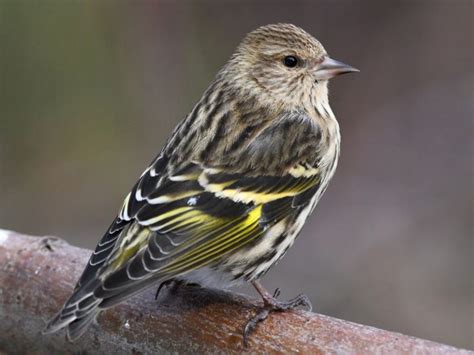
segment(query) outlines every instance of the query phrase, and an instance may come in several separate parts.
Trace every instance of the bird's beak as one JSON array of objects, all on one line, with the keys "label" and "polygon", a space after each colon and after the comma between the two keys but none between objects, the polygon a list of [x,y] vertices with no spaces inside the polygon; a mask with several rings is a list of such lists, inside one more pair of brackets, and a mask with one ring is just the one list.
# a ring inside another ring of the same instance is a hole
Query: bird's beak
[{"label": "bird's beak", "polygon": [[314,72],[314,76],[316,80],[325,80],[330,79],[338,75],[353,72],[359,72],[359,70],[341,62],[335,60],[327,56],[326,56],[324,60],[317,66]]}]

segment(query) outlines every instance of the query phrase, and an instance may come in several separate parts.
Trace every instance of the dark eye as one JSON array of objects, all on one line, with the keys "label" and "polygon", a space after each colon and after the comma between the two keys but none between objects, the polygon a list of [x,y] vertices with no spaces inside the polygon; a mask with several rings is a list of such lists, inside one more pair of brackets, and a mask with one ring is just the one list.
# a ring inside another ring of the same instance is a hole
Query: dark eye
[{"label": "dark eye", "polygon": [[286,67],[293,68],[297,66],[298,62],[298,58],[294,56],[286,56],[283,61],[283,62]]}]

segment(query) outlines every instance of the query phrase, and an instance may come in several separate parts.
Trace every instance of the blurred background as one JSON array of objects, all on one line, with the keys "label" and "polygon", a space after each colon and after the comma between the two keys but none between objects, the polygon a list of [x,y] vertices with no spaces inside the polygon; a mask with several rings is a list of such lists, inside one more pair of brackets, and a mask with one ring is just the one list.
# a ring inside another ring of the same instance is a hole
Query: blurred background
[{"label": "blurred background", "polygon": [[463,347],[473,348],[474,291],[473,262],[473,2],[468,0],[422,1],[141,1],[135,2],[25,1],[1,0],[0,11],[0,227],[36,235],[59,235],[74,244],[92,249],[117,212],[128,190],[159,150],[177,122],[186,115],[245,34],[263,24],[289,21],[304,28],[322,42],[331,56],[361,69],[361,74],[335,78],[331,83],[331,104],[342,127],[342,155],[337,173],[327,192],[296,243],[283,260],[263,280],[267,288],[281,287],[285,298],[304,292],[311,298],[316,312]]}]

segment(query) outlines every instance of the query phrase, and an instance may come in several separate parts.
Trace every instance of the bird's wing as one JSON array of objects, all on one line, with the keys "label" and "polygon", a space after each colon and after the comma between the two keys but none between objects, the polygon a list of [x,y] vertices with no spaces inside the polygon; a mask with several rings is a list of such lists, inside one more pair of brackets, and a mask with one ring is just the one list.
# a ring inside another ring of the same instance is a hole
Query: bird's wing
[{"label": "bird's wing", "polygon": [[[267,228],[292,213],[302,203],[301,198],[305,192],[314,191],[307,194],[308,201],[319,184],[319,175],[316,169],[306,169],[302,166],[297,166],[284,176],[256,176],[250,177],[239,174],[227,174],[218,170],[191,163],[182,172],[168,177],[159,189],[147,189],[147,178],[152,177],[149,172],[141,179],[126,200],[119,218],[130,221],[129,232],[123,234],[100,270],[98,277],[102,282],[94,291],[94,296],[103,299],[101,306],[109,306],[119,301],[129,292],[135,292],[136,286],[148,283],[158,279],[169,279],[210,264],[218,260],[223,256],[261,237]],[[300,200],[295,204],[297,196]]]}]

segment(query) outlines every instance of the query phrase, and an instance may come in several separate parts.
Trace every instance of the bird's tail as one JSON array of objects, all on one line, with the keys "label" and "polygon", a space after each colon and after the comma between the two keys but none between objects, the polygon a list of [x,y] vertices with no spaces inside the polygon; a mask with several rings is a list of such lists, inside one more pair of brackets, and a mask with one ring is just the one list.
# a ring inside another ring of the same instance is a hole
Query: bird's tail
[{"label": "bird's tail", "polygon": [[92,291],[97,285],[90,284],[85,287],[78,290],[68,299],[60,312],[51,319],[43,331],[44,334],[55,332],[67,326],[67,337],[69,341],[74,341],[80,337],[86,330],[88,326],[95,318],[100,311],[99,306],[102,300],[103,299],[95,297]]},{"label": "bird's tail", "polygon": [[146,278],[114,292],[103,291],[100,279],[93,279],[87,284],[78,288],[65,304],[61,310],[47,325],[43,331],[44,334],[55,332],[63,328],[67,327],[67,337],[69,341],[74,341],[84,334],[90,324],[102,310],[112,307],[132,296],[157,283],[164,281],[159,277]]}]

